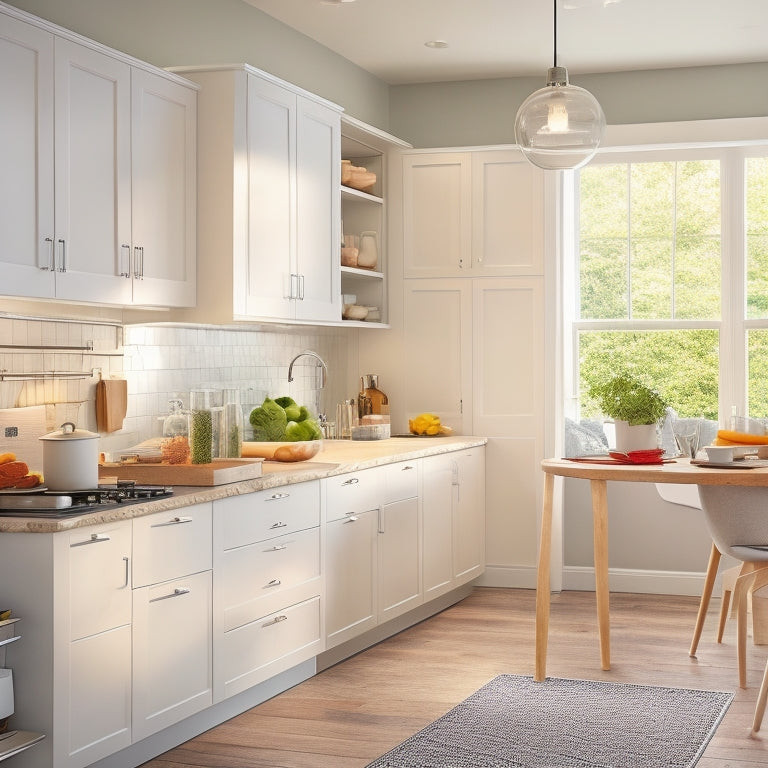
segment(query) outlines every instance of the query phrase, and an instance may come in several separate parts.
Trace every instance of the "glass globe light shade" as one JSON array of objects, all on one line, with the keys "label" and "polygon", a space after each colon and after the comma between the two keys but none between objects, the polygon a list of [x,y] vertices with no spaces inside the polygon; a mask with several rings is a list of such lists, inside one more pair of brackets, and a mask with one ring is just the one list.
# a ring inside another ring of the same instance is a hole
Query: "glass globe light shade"
[{"label": "glass globe light shade", "polygon": [[592,94],[583,88],[569,84],[567,70],[563,67],[549,68],[546,87],[536,91],[525,100],[518,111],[515,122],[515,133],[516,141],[526,158],[536,166],[549,170],[578,169],[590,161],[596,152],[604,135],[606,126],[604,114],[598,102]]}]

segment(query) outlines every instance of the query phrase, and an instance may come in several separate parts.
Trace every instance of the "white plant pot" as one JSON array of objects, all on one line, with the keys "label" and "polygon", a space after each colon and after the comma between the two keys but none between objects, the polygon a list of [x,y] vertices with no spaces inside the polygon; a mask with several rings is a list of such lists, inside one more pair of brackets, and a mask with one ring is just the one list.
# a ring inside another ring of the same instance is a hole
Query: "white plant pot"
[{"label": "white plant pot", "polygon": [[640,425],[630,425],[627,421],[615,420],[614,424],[615,428],[616,451],[627,452],[637,450],[644,450],[659,448],[659,440],[656,424]]}]

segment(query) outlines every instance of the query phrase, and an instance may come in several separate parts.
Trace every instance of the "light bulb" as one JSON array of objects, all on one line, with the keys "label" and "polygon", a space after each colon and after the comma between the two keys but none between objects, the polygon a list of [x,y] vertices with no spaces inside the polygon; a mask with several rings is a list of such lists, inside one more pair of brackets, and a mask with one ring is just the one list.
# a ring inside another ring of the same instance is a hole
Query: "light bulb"
[{"label": "light bulb", "polygon": [[549,133],[562,133],[568,131],[569,125],[569,119],[567,110],[565,104],[555,102],[548,105],[547,129]]}]

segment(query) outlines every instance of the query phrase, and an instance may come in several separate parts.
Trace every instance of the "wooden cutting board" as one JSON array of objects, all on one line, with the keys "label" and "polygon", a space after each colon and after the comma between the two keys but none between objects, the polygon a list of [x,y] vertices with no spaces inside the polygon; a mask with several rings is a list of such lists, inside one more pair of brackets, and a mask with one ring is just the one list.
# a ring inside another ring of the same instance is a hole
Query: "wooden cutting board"
[{"label": "wooden cutting board", "polygon": [[257,478],[261,476],[263,459],[217,459],[209,464],[180,464],[176,465],[166,464],[137,463],[129,464],[107,463],[99,466],[99,481],[103,483],[108,482],[108,478],[115,478],[119,480],[133,480],[138,484],[192,486],[213,486]]},{"label": "wooden cutting board", "polygon": [[127,381],[123,379],[102,379],[97,383],[96,392],[96,405],[97,427],[100,432],[110,433],[121,429],[127,412]]}]

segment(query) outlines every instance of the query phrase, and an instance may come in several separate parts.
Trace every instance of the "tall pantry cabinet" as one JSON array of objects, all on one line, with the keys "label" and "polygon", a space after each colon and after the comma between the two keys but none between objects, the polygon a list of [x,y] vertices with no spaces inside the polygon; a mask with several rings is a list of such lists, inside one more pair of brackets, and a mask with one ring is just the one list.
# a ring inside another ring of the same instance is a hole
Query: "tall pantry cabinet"
[{"label": "tall pantry cabinet", "polygon": [[[403,284],[402,292],[393,292],[390,301],[391,336],[379,339],[366,333],[361,344],[360,364],[385,376],[396,429],[407,429],[407,418],[431,410],[458,433],[488,436],[486,455],[486,581],[503,586],[533,586],[537,541],[537,520],[539,508],[539,465],[544,449],[544,312],[545,188],[543,172],[529,165],[516,147],[455,151],[413,150],[396,159],[390,166],[390,187],[401,191],[400,200],[390,203],[390,278]],[[406,376],[397,375],[405,360]]]}]

